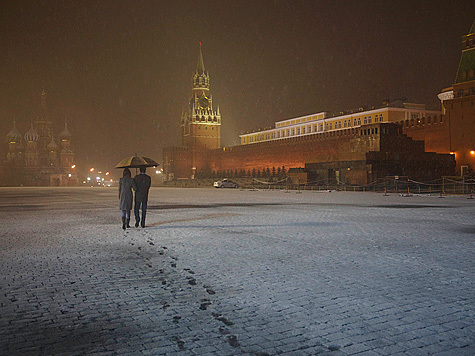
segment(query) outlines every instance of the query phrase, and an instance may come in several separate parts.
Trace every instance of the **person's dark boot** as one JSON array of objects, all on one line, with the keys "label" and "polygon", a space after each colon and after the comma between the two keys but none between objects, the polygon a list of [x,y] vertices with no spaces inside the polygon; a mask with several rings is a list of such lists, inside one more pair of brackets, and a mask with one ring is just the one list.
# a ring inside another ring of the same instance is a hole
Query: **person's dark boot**
[{"label": "person's dark boot", "polygon": [[126,227],[129,228],[130,228],[130,218],[129,218],[125,221],[127,221]]},{"label": "person's dark boot", "polygon": [[139,222],[140,221],[136,220],[135,225],[136,228],[139,227]]},{"label": "person's dark boot", "polygon": [[144,228],[145,228],[145,222],[143,219],[141,222],[141,227]]},{"label": "person's dark boot", "polygon": [[124,217],[122,217],[122,229],[125,230],[126,228],[126,218]]}]

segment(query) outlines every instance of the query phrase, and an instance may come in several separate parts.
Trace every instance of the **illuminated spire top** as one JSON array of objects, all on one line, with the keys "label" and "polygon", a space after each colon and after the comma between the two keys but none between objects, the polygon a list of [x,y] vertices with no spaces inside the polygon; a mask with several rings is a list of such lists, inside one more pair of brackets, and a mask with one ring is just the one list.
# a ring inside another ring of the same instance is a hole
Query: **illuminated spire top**
[{"label": "illuminated spire top", "polygon": [[199,58],[198,57],[197,69],[196,69],[198,74],[204,74],[205,72],[205,70],[203,58],[201,46],[202,46],[201,41],[199,43],[200,47]]},{"label": "illuminated spire top", "polygon": [[209,73],[205,70],[202,52],[201,42],[198,43],[200,44],[199,55],[196,70],[192,78],[193,88],[198,96],[202,96],[203,90],[208,91],[209,89]]},{"label": "illuminated spire top", "polygon": [[466,35],[462,36],[462,54],[459,65],[454,84],[462,83],[475,80],[475,21],[471,27],[470,32]]}]

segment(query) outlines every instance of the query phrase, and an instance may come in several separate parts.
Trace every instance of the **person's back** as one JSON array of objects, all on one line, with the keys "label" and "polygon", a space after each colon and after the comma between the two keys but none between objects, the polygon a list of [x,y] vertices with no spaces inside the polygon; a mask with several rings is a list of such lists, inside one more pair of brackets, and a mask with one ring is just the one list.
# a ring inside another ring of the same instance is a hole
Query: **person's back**
[{"label": "person's back", "polygon": [[[146,171],[145,167],[141,167],[140,170],[141,173],[135,176],[134,179],[136,187],[135,198],[134,212],[136,221],[135,226],[138,227],[140,222],[142,227],[145,227],[145,222],[146,212],[147,208],[148,194],[151,184],[151,177],[144,173]],[[140,220],[140,212],[139,214],[140,206],[142,209],[142,217]]]},{"label": "person's back", "polygon": [[147,200],[148,196],[148,194],[151,184],[151,177],[144,173],[143,173],[136,175],[134,179],[137,188],[135,196],[136,201],[142,201]]}]

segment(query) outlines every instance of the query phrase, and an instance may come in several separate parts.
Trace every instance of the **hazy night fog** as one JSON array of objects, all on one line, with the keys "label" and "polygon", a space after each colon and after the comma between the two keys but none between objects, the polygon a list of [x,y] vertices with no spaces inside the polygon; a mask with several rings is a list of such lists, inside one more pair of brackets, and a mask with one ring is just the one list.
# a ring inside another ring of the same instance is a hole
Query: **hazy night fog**
[{"label": "hazy night fog", "polygon": [[[205,67],[209,71],[214,109],[219,106],[222,117],[222,145],[227,146],[239,144],[238,133],[272,125],[276,121],[321,111],[337,112],[404,97],[412,102],[423,103],[429,108],[439,108],[438,92],[453,83],[461,51],[460,37],[468,32],[475,17],[475,2],[469,1],[122,1],[12,1],[3,3],[1,18],[2,47],[1,58],[0,132],[6,137],[16,117],[18,130],[24,134],[41,109],[40,97],[43,87],[48,95],[48,106],[57,135],[63,128],[66,117],[72,136],[72,145],[79,170],[94,166],[109,171],[122,158],[136,153],[160,160],[163,146],[180,145],[180,115],[191,94],[191,78],[195,70],[201,41]],[[2,146],[2,158],[5,152],[5,142]]]}]

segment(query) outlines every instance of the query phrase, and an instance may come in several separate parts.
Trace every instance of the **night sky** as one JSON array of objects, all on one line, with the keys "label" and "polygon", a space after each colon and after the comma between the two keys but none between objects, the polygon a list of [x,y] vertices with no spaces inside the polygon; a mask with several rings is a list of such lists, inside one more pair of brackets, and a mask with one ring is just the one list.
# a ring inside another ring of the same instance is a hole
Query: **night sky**
[{"label": "night sky", "polygon": [[48,94],[48,106],[58,135],[66,117],[73,137],[72,145],[79,169],[92,166],[109,171],[122,158],[136,153],[160,160],[163,146],[180,145],[180,115],[191,94],[191,77],[195,71],[201,40],[205,67],[209,71],[214,109],[219,105],[222,117],[222,146],[238,145],[240,133],[272,125],[276,121],[322,111],[339,112],[378,104],[387,99],[407,98],[411,102],[425,103],[431,109],[441,108],[436,94],[453,83],[461,53],[461,36],[467,34],[475,18],[475,1],[173,1],[4,1],[1,8],[0,131],[5,138],[16,118],[18,128],[23,135],[40,112],[40,97],[43,87]]}]

